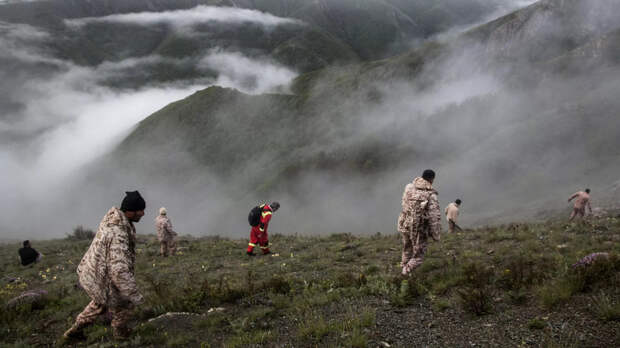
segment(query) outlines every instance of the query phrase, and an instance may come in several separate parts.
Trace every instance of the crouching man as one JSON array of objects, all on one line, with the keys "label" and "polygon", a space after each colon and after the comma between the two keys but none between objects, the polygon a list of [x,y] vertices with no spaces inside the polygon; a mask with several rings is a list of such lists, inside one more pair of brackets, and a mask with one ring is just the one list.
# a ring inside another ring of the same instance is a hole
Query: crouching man
[{"label": "crouching man", "polygon": [[143,297],[138,291],[134,273],[136,235],[134,223],[139,222],[144,213],[145,202],[138,191],[127,192],[120,209],[115,207],[111,208],[104,217],[99,226],[96,236],[80,263],[77,270],[80,284],[91,299],[91,301],[82,312],[78,315],[74,324],[63,336],[67,339],[84,338],[82,330],[95,322],[98,317],[109,312],[112,318],[111,324],[115,338],[120,339],[128,338],[130,331],[128,323],[133,307],[143,302]]}]

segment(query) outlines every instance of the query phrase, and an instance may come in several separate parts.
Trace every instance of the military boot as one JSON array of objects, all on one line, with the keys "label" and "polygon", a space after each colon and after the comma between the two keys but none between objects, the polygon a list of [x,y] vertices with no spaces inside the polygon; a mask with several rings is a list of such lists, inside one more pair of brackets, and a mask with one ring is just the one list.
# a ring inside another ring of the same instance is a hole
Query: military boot
[{"label": "military boot", "polygon": [[84,326],[77,323],[74,323],[72,327],[66,331],[63,335],[64,340],[67,341],[75,341],[87,339],[83,332]]}]

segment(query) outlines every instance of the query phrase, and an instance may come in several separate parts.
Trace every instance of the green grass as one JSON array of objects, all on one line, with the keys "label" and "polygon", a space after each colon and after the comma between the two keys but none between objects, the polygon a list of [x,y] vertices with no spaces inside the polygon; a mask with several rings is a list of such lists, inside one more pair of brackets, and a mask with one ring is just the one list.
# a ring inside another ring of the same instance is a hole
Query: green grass
[{"label": "green grass", "polygon": [[[159,258],[154,236],[138,236],[136,278],[147,301],[135,311],[135,330],[128,344],[113,341],[109,326],[101,322],[86,331],[87,339],[82,345],[114,346],[118,344],[128,346],[228,347],[263,346],[298,346],[364,347],[388,339],[379,335],[391,324],[385,319],[405,313],[420,313],[433,318],[450,317],[464,327],[481,325],[488,321],[501,323],[502,312],[523,317],[521,324],[507,320],[505,330],[523,327],[529,334],[522,333],[544,347],[573,342],[559,340],[557,334],[548,331],[560,326],[546,325],[562,315],[569,307],[598,326],[617,325],[620,311],[620,268],[619,255],[620,220],[611,218],[576,224],[554,221],[529,225],[488,227],[447,236],[429,246],[425,262],[411,277],[400,277],[400,235],[379,235],[367,237],[339,234],[322,237],[273,235],[271,241],[278,256],[248,258],[243,254],[247,241],[214,237],[202,238],[184,237],[179,240],[179,256]],[[43,262],[30,267],[22,267],[17,260],[17,244],[0,245],[0,264],[2,271],[0,287],[0,306],[4,307],[8,300],[29,289],[45,289],[50,293],[43,308],[26,305],[0,312],[1,346],[15,347],[54,344],[88,302],[87,295],[77,287],[76,266],[89,245],[89,241],[65,240],[33,241],[33,246],[46,255]],[[147,320],[168,312],[187,312],[200,314],[182,322],[169,323],[163,329]],[[612,258],[584,269],[574,270],[571,265],[592,251],[610,251]],[[457,332],[436,318],[431,324],[447,342]],[[561,335],[577,337],[576,331],[567,331]],[[610,343],[615,336],[602,336]],[[594,228],[601,232],[589,233]]]}]

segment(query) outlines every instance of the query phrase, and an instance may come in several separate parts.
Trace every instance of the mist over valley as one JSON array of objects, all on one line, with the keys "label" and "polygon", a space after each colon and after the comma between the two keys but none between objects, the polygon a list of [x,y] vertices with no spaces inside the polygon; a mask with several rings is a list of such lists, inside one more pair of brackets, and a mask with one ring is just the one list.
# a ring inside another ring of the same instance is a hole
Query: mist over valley
[{"label": "mist over valley", "polygon": [[620,54],[620,22],[615,1],[440,1],[432,9],[422,1],[340,1],[133,1],[53,1],[7,2],[0,5],[0,155],[4,180],[0,184],[2,238],[59,238],[79,224],[94,227],[108,207],[119,204],[124,191],[138,189],[147,200],[147,215],[137,231],[151,234],[151,221],[160,205],[167,207],[180,233],[237,237],[247,234],[246,212],[259,201],[279,200],[283,205],[272,225],[274,234],[394,233],[403,187],[426,168],[437,170],[436,186],[442,207],[459,197],[464,201],[462,223],[467,226],[542,218],[566,210],[565,199],[573,192],[590,186],[597,207],[615,206],[618,195],[618,161]]}]

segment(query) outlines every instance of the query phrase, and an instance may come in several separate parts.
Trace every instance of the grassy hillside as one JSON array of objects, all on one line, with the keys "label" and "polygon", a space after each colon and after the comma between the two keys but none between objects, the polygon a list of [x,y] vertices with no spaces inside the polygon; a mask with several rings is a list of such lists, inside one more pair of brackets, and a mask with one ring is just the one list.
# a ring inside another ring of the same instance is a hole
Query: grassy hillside
[{"label": "grassy hillside", "polygon": [[[129,342],[114,342],[108,327],[102,322],[87,330],[87,345],[112,346],[246,347],[251,346],[341,347],[412,346],[476,346],[611,347],[620,342],[620,218],[611,216],[574,223],[559,220],[536,224],[515,224],[482,228],[442,237],[442,241],[431,245],[424,264],[410,278],[401,278],[399,266],[401,242],[399,236],[379,234],[369,237],[340,234],[319,237],[275,235],[271,237],[273,255],[249,258],[243,253],[248,241],[213,237],[206,238],[180,237],[178,255],[165,259],[158,256],[158,246],[154,236],[139,235],[136,276],[147,302],[135,311],[135,331]],[[45,289],[50,294],[36,306],[26,305],[1,312],[2,345],[10,347],[46,346],[54,343],[89,300],[83,291],[77,288],[75,267],[88,247],[89,241],[54,240],[33,242],[33,246],[46,255],[43,262],[31,267],[18,266],[16,256],[17,244],[0,245],[0,264],[3,276],[0,291],[0,305],[4,307],[8,300],[26,290]],[[611,258],[584,268],[570,266],[591,252],[611,252]],[[168,312],[181,312],[185,314],[150,320]]]}]

